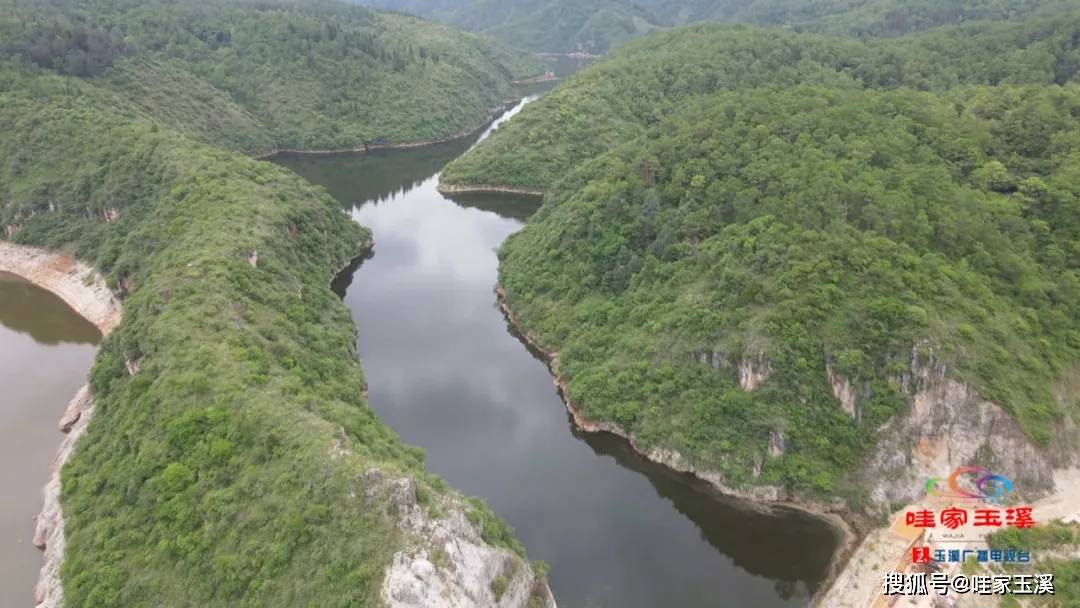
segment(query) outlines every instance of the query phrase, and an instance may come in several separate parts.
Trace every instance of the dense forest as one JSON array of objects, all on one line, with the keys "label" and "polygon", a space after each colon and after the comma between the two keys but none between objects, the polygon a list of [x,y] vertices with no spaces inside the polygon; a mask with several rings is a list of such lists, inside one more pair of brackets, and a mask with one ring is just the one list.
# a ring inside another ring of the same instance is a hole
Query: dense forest
[{"label": "dense forest", "polygon": [[487,32],[520,48],[534,51],[603,53],[622,41],[659,29],[704,21],[712,21],[780,26],[794,30],[862,37],[898,36],[939,27],[975,21],[1013,20],[1035,15],[1053,15],[1071,10],[1076,4],[1071,0],[848,0],[831,1],[809,0],[356,0],[362,3],[432,17],[460,27]]},{"label": "dense forest", "polygon": [[[524,229],[503,244],[499,277],[521,325],[559,355],[559,372],[568,380],[568,397],[592,420],[615,422],[646,446],[677,450],[700,468],[719,472],[734,486],[779,485],[807,496],[844,496],[854,506],[867,500],[857,472],[875,448],[878,428],[909,405],[898,379],[916,358],[937,357],[957,377],[1009,411],[1033,443],[1049,447],[1080,418],[1075,396],[1058,392],[1080,360],[1080,203],[1076,188],[1080,167],[1080,88],[1075,84],[1080,13],[1062,19],[959,26],[893,40],[858,40],[703,23],[628,43],[530,106],[443,173],[447,182],[546,189],[546,202]],[[739,369],[748,363],[769,372],[755,391],[740,385]],[[846,412],[829,384],[836,377],[847,378],[857,395]]]},{"label": "dense forest", "polygon": [[1080,49],[1073,34],[1080,30],[1079,13],[1063,18],[1020,23],[981,23],[895,39],[862,41],[741,26],[702,24],[633,41],[601,62],[573,76],[567,84],[524,110],[512,123],[505,125],[473,152],[449,165],[442,176],[446,184],[481,184],[545,189],[584,160],[598,155],[619,143],[641,136],[646,129],[687,102],[705,94],[742,88],[783,87],[801,83],[818,83],[840,88],[889,90],[900,87],[945,92],[969,84],[1064,84],[1073,80],[1080,69]]},{"label": "dense forest", "polygon": [[[487,38],[403,15],[379,12],[328,1],[297,2],[286,0],[262,2],[212,0],[208,2],[116,1],[4,0],[0,5],[0,44],[5,56],[48,72],[90,78],[101,92],[115,92],[113,103],[209,142],[260,153],[279,148],[334,149],[415,142],[443,138],[477,128],[515,92],[510,81],[543,71],[534,61]],[[25,90],[21,82],[0,82],[4,90]]]},{"label": "dense forest", "polygon": [[66,606],[369,606],[379,604],[384,575],[395,554],[424,542],[398,526],[402,478],[414,479],[416,502],[434,517],[460,511],[488,544],[523,555],[510,530],[478,501],[465,499],[425,472],[423,451],[405,445],[374,416],[366,401],[351,316],[329,285],[336,271],[370,249],[371,234],[348,217],[328,193],[283,168],[245,156],[279,146],[331,146],[443,136],[480,124],[504,95],[520,56],[482,38],[404,17],[333,4],[280,2],[20,3],[0,8],[3,52],[0,71],[0,238],[69,252],[95,265],[124,300],[124,322],[103,342],[90,377],[97,413],[62,475],[66,546],[62,575]]}]

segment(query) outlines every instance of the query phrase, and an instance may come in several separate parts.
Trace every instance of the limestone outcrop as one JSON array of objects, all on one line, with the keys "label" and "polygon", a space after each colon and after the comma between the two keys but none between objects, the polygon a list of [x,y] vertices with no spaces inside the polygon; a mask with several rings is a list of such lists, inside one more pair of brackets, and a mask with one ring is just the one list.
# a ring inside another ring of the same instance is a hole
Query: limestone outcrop
[{"label": "limestone outcrop", "polygon": [[68,255],[37,248],[0,241],[0,271],[17,275],[34,284],[55,294],[79,314],[99,328],[103,334],[108,334],[119,324],[122,310],[119,301],[98,272],[90,266]]},{"label": "limestone outcrop", "polygon": [[[921,343],[913,348],[910,369],[896,378],[895,383],[909,398],[911,405],[907,412],[892,419],[880,432],[878,445],[864,472],[873,502],[883,505],[909,502],[922,496],[927,478],[947,476],[958,467],[972,465],[986,466],[1011,479],[1022,494],[1029,499],[1048,495],[1055,490],[1054,470],[1068,467],[1076,461],[1076,442],[1071,450],[1048,450],[1035,445],[1012,417],[999,405],[983,399],[975,389],[949,376],[947,366],[936,357],[932,347]],[[1075,433],[1075,429],[1061,428],[1063,434]]]},{"label": "limestone outcrop", "polygon": [[536,574],[531,564],[509,549],[492,546],[484,541],[480,531],[467,515],[470,505],[451,494],[434,498],[440,503],[437,509],[423,508],[418,504],[416,484],[412,478],[400,478],[389,483],[389,502],[398,512],[398,526],[409,535],[412,548],[395,554],[382,587],[383,600],[389,608],[555,608],[556,604],[545,580]]}]

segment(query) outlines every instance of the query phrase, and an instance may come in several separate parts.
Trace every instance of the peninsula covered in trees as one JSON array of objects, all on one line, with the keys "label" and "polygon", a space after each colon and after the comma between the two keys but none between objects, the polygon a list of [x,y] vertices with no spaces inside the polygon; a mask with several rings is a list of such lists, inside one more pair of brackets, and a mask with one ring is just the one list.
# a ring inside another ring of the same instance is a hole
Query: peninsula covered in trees
[{"label": "peninsula covered in trees", "polygon": [[[872,464],[891,422],[908,414],[916,377],[929,364],[1006,410],[1031,443],[1062,464],[1076,455],[1077,395],[1069,387],[1080,360],[1080,209],[1075,187],[1080,153],[1077,12],[1060,19],[970,24],[894,39],[863,40],[704,23],[631,41],[561,85],[444,171],[443,182],[452,185],[530,188],[547,191],[544,207],[501,248],[500,282],[520,327],[557,355],[568,398],[588,420],[614,423],[647,450],[674,450],[699,470],[718,471],[733,488],[776,487],[803,497],[842,497],[850,507],[882,506],[881,469]],[[998,467],[1011,468],[1007,454],[994,454]]]}]

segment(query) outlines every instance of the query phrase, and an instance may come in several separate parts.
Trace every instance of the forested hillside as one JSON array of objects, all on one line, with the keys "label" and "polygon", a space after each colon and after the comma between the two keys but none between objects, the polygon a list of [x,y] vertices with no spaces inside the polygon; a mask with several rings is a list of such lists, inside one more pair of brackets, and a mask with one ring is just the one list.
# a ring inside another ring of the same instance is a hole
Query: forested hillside
[{"label": "forested hillside", "polygon": [[[243,155],[280,146],[337,147],[373,140],[412,141],[477,126],[502,99],[519,56],[483,39],[404,17],[321,2],[5,3],[0,11],[0,238],[71,253],[97,267],[123,299],[124,320],[102,345],[89,381],[97,404],[94,417],[62,474],[66,546],[62,571],[64,605],[93,607],[174,606],[371,606],[383,603],[383,579],[397,552],[416,550],[429,540],[399,525],[402,517],[459,517],[476,534],[477,550],[498,554],[526,588],[543,593],[510,530],[478,501],[466,500],[424,471],[422,451],[405,445],[374,416],[366,401],[351,316],[329,286],[337,271],[370,249],[370,233],[353,222],[328,194],[287,170]],[[453,581],[455,564],[449,557],[436,567]]]},{"label": "forested hillside", "polygon": [[445,171],[445,182],[547,189],[545,205],[501,250],[500,281],[520,326],[558,356],[558,371],[568,383],[568,397],[589,420],[614,423],[637,439],[643,449],[675,450],[700,470],[717,471],[733,487],[779,486],[804,496],[839,497],[863,505],[872,480],[859,480],[887,421],[910,410],[908,378],[919,361],[936,360],[951,376],[1007,410],[1034,446],[1065,446],[1058,456],[1069,459],[1077,444],[1061,438],[1080,418],[1075,394],[1066,389],[1080,361],[1080,201],[1075,190],[1080,168],[1080,87],[1075,83],[1080,15],[1063,20],[959,27],[891,41],[862,41],[717,25],[697,25],[632,42],[562,84]]},{"label": "forested hillside", "polygon": [[449,165],[442,175],[443,183],[455,185],[496,185],[545,189],[583,161],[636,137],[690,100],[715,92],[742,88],[785,87],[801,83],[821,83],[831,87],[890,89],[904,86],[922,90],[946,91],[962,85],[1009,83],[1064,84],[1074,79],[1080,66],[1080,50],[1073,35],[1080,30],[1080,12],[1064,18],[1015,24],[991,23],[952,28],[897,39],[861,41],[760,28],[701,24],[633,41],[604,60],[574,75],[568,82],[526,109],[470,153]]},{"label": "forested hillside", "polygon": [[0,11],[0,35],[5,53],[46,70],[92,79],[101,89],[113,91],[129,106],[120,111],[141,113],[204,140],[260,153],[277,148],[336,149],[441,139],[479,126],[514,93],[510,81],[537,73],[541,69],[525,56],[484,37],[402,15],[383,13],[329,1],[298,2],[287,0],[267,2],[212,0],[208,2],[54,1],[17,2],[5,0]]},{"label": "forested hillside", "polygon": [[761,25],[779,25],[802,31],[830,33],[861,37],[870,36],[897,36],[919,31],[974,21],[1016,20],[1039,14],[1046,15],[1060,13],[1076,7],[1076,3],[1070,0],[846,0],[824,2],[820,0],[679,0],[673,10],[663,10],[672,4],[664,0],[634,0],[636,4],[661,15],[668,15],[665,24],[680,25],[703,20],[751,23]]},{"label": "forested hillside", "polygon": [[779,26],[795,30],[861,37],[892,36],[974,21],[1016,20],[1030,16],[1059,14],[1077,7],[1076,0],[1024,0],[1019,2],[1000,0],[846,0],[826,2],[814,0],[465,0],[458,2],[444,0],[358,0],[364,4],[395,9],[439,19],[458,26],[490,33],[517,47],[534,51],[603,53],[622,41],[660,28],[684,25],[700,21],[714,21]]}]

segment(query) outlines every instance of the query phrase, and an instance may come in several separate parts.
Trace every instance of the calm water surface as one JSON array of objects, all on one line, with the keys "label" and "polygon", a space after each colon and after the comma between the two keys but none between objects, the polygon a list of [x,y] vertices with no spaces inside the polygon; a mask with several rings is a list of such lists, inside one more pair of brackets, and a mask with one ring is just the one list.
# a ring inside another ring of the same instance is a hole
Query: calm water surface
[{"label": "calm water surface", "polygon": [[0,606],[32,606],[34,587],[43,556],[31,543],[35,525],[34,517],[42,507],[41,489],[49,476],[51,464],[62,438],[57,424],[69,401],[86,381],[100,335],[94,326],[80,317],[57,297],[14,276],[0,273],[0,486],[3,490],[0,494]]},{"label": "calm water surface", "polygon": [[822,522],[792,512],[773,518],[749,511],[742,504],[718,497],[693,480],[658,467],[635,455],[623,440],[607,435],[581,435],[574,429],[544,364],[510,333],[492,292],[497,278],[496,248],[536,209],[538,201],[502,195],[446,198],[436,191],[438,170],[472,144],[469,140],[429,148],[358,156],[279,158],[279,162],[324,186],[351,211],[355,220],[375,231],[375,255],[338,284],[359,328],[358,346],[370,388],[370,402],[380,417],[410,443],[426,448],[428,467],[465,492],[482,497],[515,528],[531,557],[551,563],[550,583],[561,608],[609,607],[622,608],[719,606],[764,607],[804,605],[824,575],[837,540]]}]

